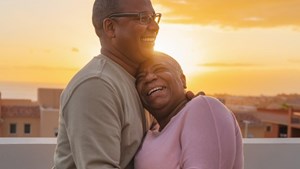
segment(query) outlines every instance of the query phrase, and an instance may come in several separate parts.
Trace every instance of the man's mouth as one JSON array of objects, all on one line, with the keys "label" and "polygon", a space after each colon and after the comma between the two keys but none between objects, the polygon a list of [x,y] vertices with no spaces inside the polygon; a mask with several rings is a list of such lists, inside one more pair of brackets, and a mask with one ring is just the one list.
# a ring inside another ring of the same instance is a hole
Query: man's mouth
[{"label": "man's mouth", "polygon": [[142,42],[154,44],[155,43],[155,39],[157,38],[153,37],[142,37],[141,40]]},{"label": "man's mouth", "polygon": [[158,91],[160,91],[164,89],[166,87],[161,86],[160,87],[156,87],[150,90],[147,94],[147,96],[149,96]]}]

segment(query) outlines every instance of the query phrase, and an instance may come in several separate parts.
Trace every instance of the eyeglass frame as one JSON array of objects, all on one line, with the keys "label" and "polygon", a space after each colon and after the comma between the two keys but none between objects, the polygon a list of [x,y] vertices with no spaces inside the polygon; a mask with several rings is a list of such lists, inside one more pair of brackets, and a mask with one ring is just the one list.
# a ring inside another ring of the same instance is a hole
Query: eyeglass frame
[{"label": "eyeglass frame", "polygon": [[[107,18],[122,17],[138,17],[139,19],[139,23],[143,25],[148,25],[151,21],[155,21],[158,25],[159,24],[162,14],[160,13],[154,13],[150,14],[146,12],[133,13],[129,12],[117,12],[119,13],[114,13],[110,14]],[[148,19],[151,14],[151,20],[148,20],[147,23],[142,21],[142,16],[148,16]],[[157,21],[154,19],[158,18],[158,20]]]}]

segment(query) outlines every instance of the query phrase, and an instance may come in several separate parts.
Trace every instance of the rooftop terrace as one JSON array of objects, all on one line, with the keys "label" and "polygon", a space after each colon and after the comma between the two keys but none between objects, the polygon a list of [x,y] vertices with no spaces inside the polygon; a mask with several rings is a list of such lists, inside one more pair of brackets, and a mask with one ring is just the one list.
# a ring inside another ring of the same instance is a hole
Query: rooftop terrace
[{"label": "rooftop terrace", "polygon": [[[299,156],[300,152],[300,138],[273,138],[269,139],[263,138],[258,139],[254,138],[250,138],[246,139],[243,139],[244,146],[245,164],[245,169],[300,169],[300,160]],[[0,138],[0,161],[1,169],[50,169],[53,163],[53,155],[55,147],[56,142],[56,138]]]}]

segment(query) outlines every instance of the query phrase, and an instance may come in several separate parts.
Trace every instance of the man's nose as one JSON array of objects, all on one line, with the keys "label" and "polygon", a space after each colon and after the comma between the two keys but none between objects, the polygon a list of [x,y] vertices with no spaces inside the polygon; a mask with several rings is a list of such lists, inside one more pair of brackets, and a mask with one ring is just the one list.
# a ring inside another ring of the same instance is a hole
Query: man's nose
[{"label": "man's nose", "polygon": [[148,24],[148,29],[152,31],[152,32],[156,32],[156,34],[157,34],[159,30],[159,26],[157,22],[153,20]]}]

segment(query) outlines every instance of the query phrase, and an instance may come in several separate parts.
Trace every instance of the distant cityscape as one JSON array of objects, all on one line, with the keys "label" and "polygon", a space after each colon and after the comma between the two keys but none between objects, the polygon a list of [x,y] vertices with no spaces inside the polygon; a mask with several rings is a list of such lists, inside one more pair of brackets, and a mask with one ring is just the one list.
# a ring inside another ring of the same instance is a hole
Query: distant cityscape
[{"label": "distant cityscape", "polygon": [[213,95],[218,98],[234,113],[236,117],[244,137],[251,138],[267,138],[290,137],[300,137],[300,94],[279,94],[275,96],[234,96],[225,94]]},{"label": "distant cityscape", "polygon": [[[210,96],[212,96],[217,98],[227,106],[234,114],[241,129],[244,138],[267,138],[290,137],[300,137],[300,94],[279,94],[275,96],[238,96],[226,94],[215,94]],[[63,89],[51,88],[37,88],[37,102],[29,99],[9,99],[1,97],[1,90],[0,93],[0,137],[56,137],[57,135],[59,111],[59,103],[60,95]]]},{"label": "distant cityscape", "polygon": [[0,92],[0,137],[56,137],[57,133],[58,126],[59,100],[62,89],[42,88],[38,88],[37,95],[37,101],[33,101],[29,99],[8,99],[2,98]]}]

